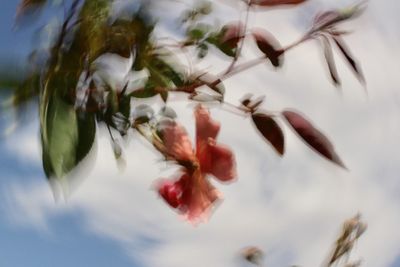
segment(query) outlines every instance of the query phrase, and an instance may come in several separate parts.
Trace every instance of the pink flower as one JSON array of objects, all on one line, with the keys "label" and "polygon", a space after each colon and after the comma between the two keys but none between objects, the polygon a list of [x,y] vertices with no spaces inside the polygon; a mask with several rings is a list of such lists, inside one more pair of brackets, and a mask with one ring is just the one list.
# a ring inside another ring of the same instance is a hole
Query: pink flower
[{"label": "pink flower", "polygon": [[195,110],[196,128],[196,150],[194,151],[188,136],[184,128],[175,122],[170,122],[164,125],[161,130],[163,143],[167,154],[182,166],[182,172],[177,180],[162,180],[157,184],[158,192],[165,201],[172,207],[176,209],[186,217],[189,221],[196,222],[200,220],[208,218],[211,209],[221,196],[219,192],[207,179],[205,175],[210,174],[220,181],[225,182],[232,181],[236,176],[236,166],[234,156],[229,148],[224,146],[217,144],[215,140],[218,134],[220,127],[219,123],[212,120],[208,110],[203,106],[199,105]]}]

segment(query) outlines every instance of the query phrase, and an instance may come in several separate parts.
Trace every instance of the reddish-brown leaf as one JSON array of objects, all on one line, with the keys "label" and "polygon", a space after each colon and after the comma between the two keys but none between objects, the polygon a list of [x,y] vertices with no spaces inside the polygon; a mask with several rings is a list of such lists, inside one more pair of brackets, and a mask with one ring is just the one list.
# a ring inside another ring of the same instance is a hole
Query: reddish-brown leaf
[{"label": "reddish-brown leaf", "polygon": [[357,77],[361,83],[365,83],[365,79],[362,72],[361,68],[359,67],[357,63],[354,59],[343,40],[338,36],[333,36],[332,38],[339,49],[355,73]]},{"label": "reddish-brown leaf", "polygon": [[248,93],[244,95],[240,101],[243,106],[245,107],[249,107],[249,106],[251,102],[251,100],[253,96],[253,94]]},{"label": "reddish-brown leaf", "polygon": [[310,122],[297,112],[291,111],[284,111],[282,114],[297,133],[306,143],[323,156],[334,163],[344,168],[346,168],[344,164],[336,153],[332,144],[325,135],[313,126]]},{"label": "reddish-brown leaf", "polygon": [[280,155],[284,155],[284,136],[282,131],[280,127],[272,117],[266,114],[260,113],[254,113],[256,114],[252,114],[252,120],[258,130],[262,135],[275,149]]},{"label": "reddish-brown leaf", "polygon": [[336,10],[331,10],[323,12],[317,14],[314,19],[313,26],[313,30],[315,31],[319,31],[331,26],[340,21],[340,13]]},{"label": "reddish-brown leaf", "polygon": [[230,47],[231,48],[236,48],[239,42],[244,36],[244,27],[241,21],[237,22],[233,22],[226,25],[223,28],[224,33],[221,39],[221,43]]},{"label": "reddish-brown leaf", "polygon": [[264,7],[268,7],[282,5],[295,5],[303,3],[307,1],[308,0],[251,0],[250,3],[250,5],[260,6]]},{"label": "reddish-brown leaf", "polygon": [[312,32],[315,32],[327,29],[333,27],[334,25],[339,23],[350,19],[355,18],[360,15],[364,11],[365,7],[365,2],[361,2],[361,3],[342,9],[336,10],[332,10],[320,13],[315,17],[312,29]]},{"label": "reddish-brown leaf", "polygon": [[333,55],[331,46],[329,41],[325,36],[321,36],[322,46],[323,46],[325,59],[333,82],[336,86],[340,86],[341,83],[339,78],[336,66]]},{"label": "reddish-brown leaf", "polygon": [[282,64],[282,59],[283,49],[282,49],[280,44],[276,38],[270,33],[267,31],[263,29],[256,29],[252,31],[252,34],[255,40],[258,47],[265,55],[271,62],[276,68]]}]

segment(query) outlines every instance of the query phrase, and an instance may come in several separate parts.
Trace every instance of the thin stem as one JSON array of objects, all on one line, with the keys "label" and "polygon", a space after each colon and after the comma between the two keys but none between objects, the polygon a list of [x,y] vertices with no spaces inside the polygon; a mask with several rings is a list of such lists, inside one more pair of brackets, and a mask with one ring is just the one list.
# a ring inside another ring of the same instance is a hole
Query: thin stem
[{"label": "thin stem", "polygon": [[220,80],[224,80],[229,78],[237,74],[253,67],[265,61],[266,60],[266,56],[262,56],[262,57],[250,60],[250,61],[237,65],[232,70],[227,73],[225,73],[218,75]]},{"label": "thin stem", "polygon": [[284,52],[286,52],[297,46],[306,41],[311,39],[311,35],[309,34],[307,34],[302,37],[302,38],[295,42],[289,45],[284,48],[283,49]]},{"label": "thin stem", "polygon": [[139,124],[135,124],[132,128],[136,129],[139,134],[143,137],[157,150],[162,154],[167,157],[167,156],[171,156],[167,153],[165,146],[161,143],[163,142],[157,139],[158,138],[151,137],[146,133],[143,126]]},{"label": "thin stem", "polygon": [[[227,69],[224,74],[226,74],[230,72],[233,68],[237,61],[241,53],[244,43],[244,36],[246,35],[248,24],[250,9],[251,6],[249,2],[248,1],[246,10],[245,21],[243,31],[243,36],[240,40],[240,41],[239,45],[235,54],[235,56],[229,67]],[[240,32],[239,33],[239,38],[240,38],[242,33]],[[239,26],[239,31],[240,31],[240,27]]]},{"label": "thin stem", "polygon": [[112,141],[115,143],[115,139],[114,138],[111,130],[109,125],[107,123],[107,128]]},{"label": "thin stem", "polygon": [[51,69],[57,65],[59,58],[59,50],[60,50],[64,40],[66,34],[68,30],[68,26],[71,20],[75,14],[77,8],[80,1],[81,0],[74,0],[74,1],[71,5],[70,9],[69,9],[67,17],[66,17],[62,26],[60,34],[56,43],[53,49],[53,59],[50,64],[51,68],[49,69]]},{"label": "thin stem", "polygon": [[222,104],[226,105],[226,106],[231,108],[235,110],[236,111],[232,111],[233,114],[244,117],[248,117],[247,116],[250,111],[246,109],[239,106],[237,106],[231,103],[224,101],[223,100]]}]

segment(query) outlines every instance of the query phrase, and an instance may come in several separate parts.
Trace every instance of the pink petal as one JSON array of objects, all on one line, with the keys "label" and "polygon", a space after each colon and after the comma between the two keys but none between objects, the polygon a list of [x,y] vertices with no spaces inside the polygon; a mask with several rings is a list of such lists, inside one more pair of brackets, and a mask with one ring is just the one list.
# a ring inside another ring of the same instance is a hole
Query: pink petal
[{"label": "pink petal", "polygon": [[195,111],[196,127],[196,148],[197,150],[201,150],[204,145],[207,144],[209,138],[215,139],[217,136],[220,128],[220,124],[218,122],[214,121],[213,121],[207,108],[206,108],[202,105],[198,105]]},{"label": "pink petal", "polygon": [[175,181],[165,180],[161,180],[157,186],[159,195],[168,203],[171,207],[176,208],[181,204],[181,200],[183,189],[183,184],[181,180]]},{"label": "pink petal", "polygon": [[195,157],[190,140],[184,128],[175,122],[173,121],[166,121],[161,127],[162,138],[167,154],[177,160],[182,161],[194,161]]},{"label": "pink petal", "polygon": [[157,188],[159,194],[169,205],[177,210],[188,220],[193,223],[196,223],[200,221],[205,220],[209,217],[212,209],[220,197],[220,194],[217,189],[213,187],[203,175],[199,169],[192,174],[184,173],[177,181],[169,180],[162,180],[158,183]]},{"label": "pink petal", "polygon": [[216,188],[215,188],[208,182],[200,171],[196,171],[192,176],[189,183],[187,187],[184,191],[182,195],[182,203],[180,209],[183,213],[186,218],[193,223],[205,220],[209,217],[212,209],[220,197],[220,194]]},{"label": "pink petal", "polygon": [[235,158],[231,150],[225,146],[219,145],[214,142],[210,141],[208,147],[209,161],[208,168],[206,172],[211,174],[221,181],[229,181],[236,177],[237,173],[236,172],[236,165]]}]

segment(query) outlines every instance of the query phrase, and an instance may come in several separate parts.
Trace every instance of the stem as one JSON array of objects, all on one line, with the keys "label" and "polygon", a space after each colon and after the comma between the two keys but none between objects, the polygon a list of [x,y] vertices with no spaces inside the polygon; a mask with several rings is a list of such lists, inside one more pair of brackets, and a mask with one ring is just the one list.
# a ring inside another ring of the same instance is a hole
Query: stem
[{"label": "stem", "polygon": [[[193,90],[201,86],[209,84],[210,85],[214,85],[214,86],[219,83],[223,80],[225,80],[235,75],[251,68],[260,64],[264,62],[267,58],[266,56],[263,56],[258,58],[250,60],[239,65],[234,66],[229,72],[225,71],[217,75],[216,79],[212,82],[208,82],[199,80],[195,81],[197,82],[196,86],[194,86]],[[282,49],[285,52],[297,46],[305,41],[310,39],[311,38],[307,35],[302,38],[294,43]],[[175,89],[175,91],[186,92],[187,92],[187,86],[183,87],[179,87]]]},{"label": "stem", "polygon": [[165,147],[162,143],[161,141],[156,138],[151,137],[145,132],[144,127],[139,124],[137,124],[133,126],[134,130],[135,128],[139,134],[143,137],[158,151],[162,154],[167,157],[170,156],[167,152]]},{"label": "stem", "polygon": [[289,45],[282,49],[284,53],[285,52],[286,52],[302,43],[310,39],[311,39],[311,35],[309,34],[307,34],[302,37],[302,38],[295,42]]},{"label": "stem", "polygon": [[80,1],[81,0],[74,0],[74,1],[71,5],[70,9],[69,9],[67,17],[66,17],[62,26],[60,34],[55,45],[52,50],[53,55],[52,56],[52,60],[50,60],[48,76],[46,77],[50,77],[51,74],[53,69],[57,66],[59,59],[59,53],[65,37],[66,33],[68,30],[68,25],[75,14],[77,8]]},{"label": "stem", "polygon": [[107,123],[107,128],[112,141],[115,143],[115,139],[114,138],[111,130],[109,125]]},{"label": "stem", "polygon": [[[243,31],[243,35],[244,35],[241,39],[233,60],[230,65],[227,69],[224,74],[226,74],[230,72],[233,68],[237,61],[241,53],[244,43],[244,36],[246,35],[248,24],[250,9],[251,6],[249,1],[248,0],[246,11],[244,27]],[[239,32],[239,37],[241,37],[241,32]],[[240,31],[240,28],[239,29]]]},{"label": "stem", "polygon": [[232,70],[226,73],[221,73],[223,74],[218,75],[220,80],[224,80],[229,78],[237,74],[253,67],[265,61],[266,57],[267,56],[262,56],[262,57],[250,60],[250,61],[243,63],[239,65],[236,65],[236,67],[232,68]]},{"label": "stem", "polygon": [[[224,80],[229,78],[237,74],[253,67],[265,61],[266,58],[267,59],[266,55],[261,57],[257,58],[233,67],[229,72],[224,72],[221,74],[217,75],[218,79],[217,78],[215,82],[218,80]],[[311,37],[307,34],[299,40],[293,43],[282,49],[283,52],[286,52],[291,49],[310,39]]]},{"label": "stem", "polygon": [[[231,103],[227,102],[226,103],[225,101],[221,103],[229,107],[234,109],[236,111],[230,110],[229,111],[236,115],[243,117],[247,117],[247,116],[249,112],[250,111],[246,109],[239,106],[237,106]],[[240,112],[240,113],[238,112],[239,110]]]}]

